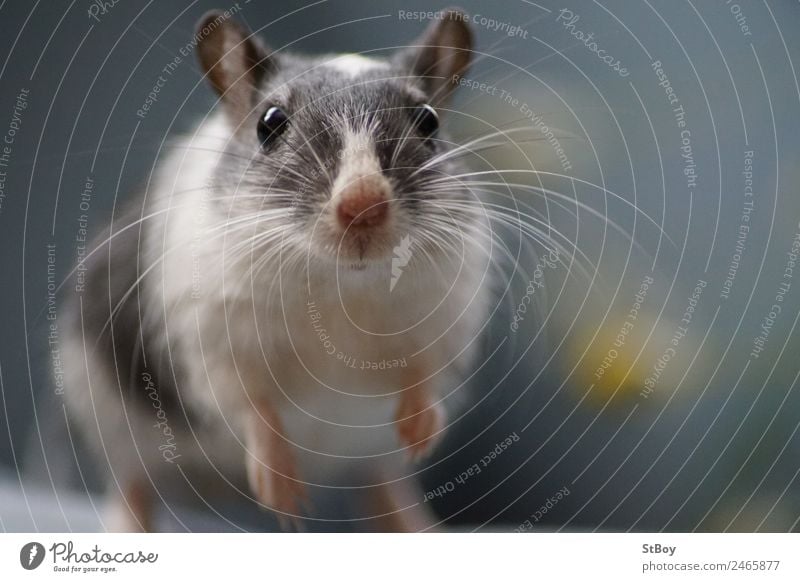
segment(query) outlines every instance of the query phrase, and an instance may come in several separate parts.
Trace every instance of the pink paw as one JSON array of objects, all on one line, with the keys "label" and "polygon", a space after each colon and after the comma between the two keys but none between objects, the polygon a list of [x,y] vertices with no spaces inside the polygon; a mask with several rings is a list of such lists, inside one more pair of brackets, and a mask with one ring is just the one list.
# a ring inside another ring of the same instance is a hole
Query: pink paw
[{"label": "pink paw", "polygon": [[418,460],[428,455],[433,449],[440,436],[445,425],[445,414],[442,406],[438,404],[429,404],[413,399],[405,399],[401,404],[396,416],[397,428],[400,441],[407,449],[412,460]]},{"label": "pink paw", "polygon": [[247,454],[246,462],[247,474],[250,488],[258,501],[274,512],[283,529],[303,529],[300,518],[303,508],[308,506],[308,498],[304,484],[297,479],[291,458],[286,458],[270,464],[266,461],[262,461],[253,454]]}]

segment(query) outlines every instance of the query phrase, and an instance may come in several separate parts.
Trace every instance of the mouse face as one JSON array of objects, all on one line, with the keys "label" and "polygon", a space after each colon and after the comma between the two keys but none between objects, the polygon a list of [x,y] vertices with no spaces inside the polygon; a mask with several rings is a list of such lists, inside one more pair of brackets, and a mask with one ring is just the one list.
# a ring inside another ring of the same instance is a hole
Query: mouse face
[{"label": "mouse face", "polygon": [[[454,146],[440,127],[448,95],[468,65],[471,37],[463,15],[454,11],[430,27],[412,46],[388,58],[348,55],[311,58],[270,53],[242,27],[228,20],[203,39],[197,50],[212,85],[217,89],[233,132],[217,174],[217,187],[226,194],[225,208],[240,235],[264,244],[264,252],[281,252],[284,260],[314,259],[358,271],[389,262],[399,244],[412,239],[433,255],[458,246],[458,229],[470,220],[472,195],[465,189]],[[213,14],[200,23],[201,30],[207,29]]]}]

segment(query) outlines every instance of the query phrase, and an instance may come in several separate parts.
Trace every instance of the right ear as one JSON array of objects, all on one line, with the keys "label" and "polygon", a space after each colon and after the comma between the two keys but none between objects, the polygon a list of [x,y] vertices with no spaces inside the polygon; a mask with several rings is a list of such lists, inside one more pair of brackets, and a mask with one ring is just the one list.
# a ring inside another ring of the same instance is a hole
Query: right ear
[{"label": "right ear", "polygon": [[458,85],[458,81],[465,73],[471,63],[473,39],[469,24],[469,18],[459,9],[451,8],[443,11],[440,18],[431,23],[423,34],[409,47],[401,51],[397,57],[402,67],[420,79],[433,104],[438,104],[445,101],[450,94]]},{"label": "right ear", "polygon": [[229,110],[240,118],[248,114],[252,107],[256,88],[266,75],[275,69],[274,61],[259,40],[244,26],[219,11],[210,11],[203,16],[196,27],[197,55],[203,71],[211,84]]}]

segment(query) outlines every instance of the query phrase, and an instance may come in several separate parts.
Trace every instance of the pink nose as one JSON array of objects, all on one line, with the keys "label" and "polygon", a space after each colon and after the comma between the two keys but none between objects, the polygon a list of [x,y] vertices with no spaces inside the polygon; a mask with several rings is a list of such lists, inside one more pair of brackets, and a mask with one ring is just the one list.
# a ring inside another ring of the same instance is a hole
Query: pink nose
[{"label": "pink nose", "polygon": [[337,218],[343,229],[356,227],[361,228],[379,226],[386,222],[388,215],[388,199],[384,190],[379,186],[359,181],[340,194],[341,198],[337,207]]}]

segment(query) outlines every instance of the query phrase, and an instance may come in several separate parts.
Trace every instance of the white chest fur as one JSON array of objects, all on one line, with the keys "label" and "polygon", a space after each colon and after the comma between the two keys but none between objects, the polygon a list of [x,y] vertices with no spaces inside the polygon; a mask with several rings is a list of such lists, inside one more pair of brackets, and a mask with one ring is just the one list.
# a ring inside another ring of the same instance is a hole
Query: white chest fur
[{"label": "white chest fur", "polygon": [[190,145],[191,154],[172,157],[155,188],[156,210],[171,207],[166,228],[150,234],[150,255],[163,257],[150,298],[151,308],[164,311],[171,342],[177,345],[172,357],[183,358],[188,380],[182,388],[188,400],[214,415],[232,419],[256,399],[269,398],[279,410],[292,440],[313,458],[311,462],[369,455],[384,455],[396,449],[392,420],[398,394],[418,382],[425,382],[439,398],[461,389],[453,370],[476,349],[476,334],[485,320],[489,258],[473,238],[463,257],[431,265],[424,253],[405,261],[399,279],[390,262],[358,271],[313,261],[308,267],[284,269],[279,261],[249,279],[246,267],[226,268],[218,241],[207,238],[208,228],[225,219],[209,213],[207,183],[223,145],[224,132],[217,121],[200,130],[204,137]]}]

